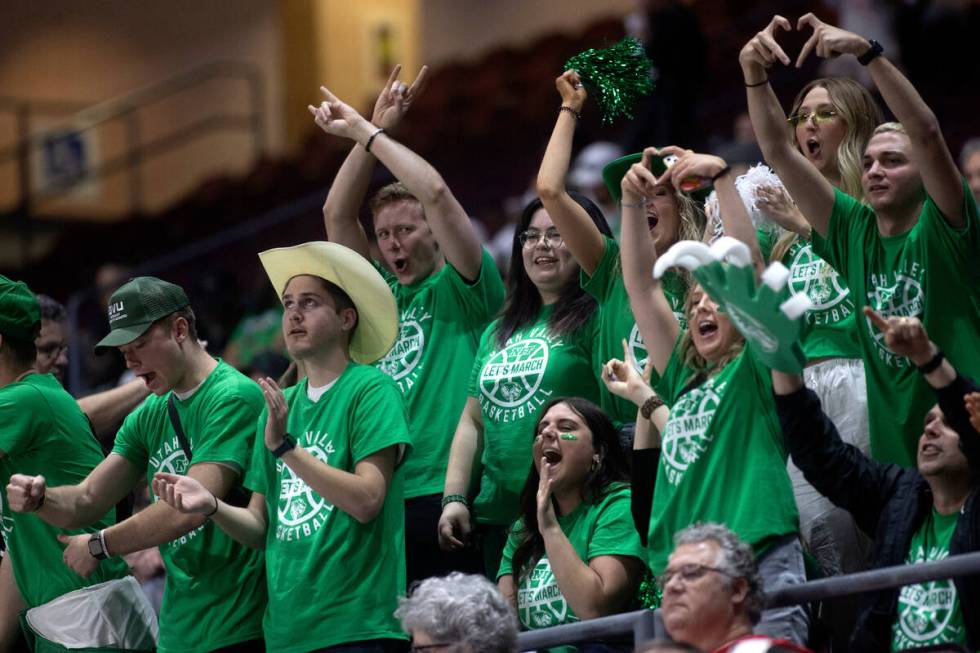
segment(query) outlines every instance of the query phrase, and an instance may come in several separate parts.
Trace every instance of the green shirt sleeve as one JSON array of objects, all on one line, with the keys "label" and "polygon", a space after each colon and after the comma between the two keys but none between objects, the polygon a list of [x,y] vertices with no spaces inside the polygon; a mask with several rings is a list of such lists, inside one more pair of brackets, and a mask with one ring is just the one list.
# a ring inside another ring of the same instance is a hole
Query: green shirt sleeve
[{"label": "green shirt sleeve", "polygon": [[603,236],[605,247],[599,264],[590,277],[584,270],[580,270],[580,285],[587,293],[591,295],[601,304],[610,296],[617,281],[622,276],[619,253],[619,245],[615,240],[607,236]]},{"label": "green shirt sleeve", "polygon": [[254,398],[250,401],[240,396],[225,396],[214,402],[209,411],[210,418],[203,423],[200,435],[192,440],[192,458],[191,465],[208,462],[232,465],[241,471],[245,469],[251,452],[250,447],[254,433],[255,417],[259,410]]},{"label": "green shirt sleeve", "polygon": [[407,425],[407,418],[403,398],[393,381],[388,377],[379,374],[371,383],[366,383],[356,404],[356,413],[353,420],[354,429],[351,438],[351,454],[355,463],[390,446],[399,445],[406,445],[406,457],[412,444]]},{"label": "green shirt sleeve", "polygon": [[115,438],[112,453],[120,455],[130,462],[138,469],[142,470],[147,469],[149,460],[148,446],[143,436],[143,420],[146,413],[159,401],[159,397],[150,397],[139,407],[125,418]]},{"label": "green shirt sleeve", "polygon": [[513,556],[520,541],[520,537],[518,533],[521,528],[522,521],[518,519],[509,530],[508,537],[503,552],[499,569],[496,576],[497,581],[503,576],[508,575],[513,575]]},{"label": "green shirt sleeve", "polygon": [[10,384],[0,396],[0,451],[8,455],[16,455],[31,447],[37,433],[49,427],[48,411],[37,393],[30,388],[22,385]]},{"label": "green shirt sleeve", "polygon": [[[271,475],[269,468],[269,463],[272,456],[264,444],[264,433],[267,414],[267,410],[263,409],[255,423],[255,434],[248,468],[243,483],[246,487],[254,492],[267,496],[270,494],[269,488]],[[284,390],[287,397],[287,406],[289,399],[289,394],[295,387]]]},{"label": "green shirt sleeve", "polygon": [[629,556],[644,560],[645,554],[632,518],[630,503],[630,488],[624,487],[613,491],[602,500],[597,508],[599,512],[592,535],[588,543],[588,551],[585,562],[589,562],[594,558],[605,555]]},{"label": "green shirt sleeve", "polygon": [[495,263],[487,250],[481,248],[481,266],[476,281],[468,282],[447,260],[443,274],[447,284],[452,288],[453,294],[461,309],[464,320],[471,325],[483,325],[501,308],[505,292],[503,282]]},{"label": "green shirt sleeve", "polygon": [[852,247],[868,248],[863,232],[867,232],[869,219],[877,231],[873,210],[846,194],[835,188],[835,199],[828,225],[826,238],[822,236],[814,230],[812,234],[812,245],[815,253],[848,279],[847,270],[850,259],[849,252]]}]

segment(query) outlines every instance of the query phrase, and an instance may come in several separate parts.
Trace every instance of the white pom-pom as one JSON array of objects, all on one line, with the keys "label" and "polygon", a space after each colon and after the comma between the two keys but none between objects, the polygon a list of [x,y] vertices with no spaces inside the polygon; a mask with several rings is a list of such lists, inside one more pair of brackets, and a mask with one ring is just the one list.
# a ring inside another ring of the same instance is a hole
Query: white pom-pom
[{"label": "white pom-pom", "polygon": [[754,226],[758,229],[766,229],[772,231],[780,229],[757,204],[757,189],[761,186],[767,186],[783,190],[783,184],[778,176],[766,165],[760,163],[749,168],[746,173],[736,178],[735,185],[749,214]]}]

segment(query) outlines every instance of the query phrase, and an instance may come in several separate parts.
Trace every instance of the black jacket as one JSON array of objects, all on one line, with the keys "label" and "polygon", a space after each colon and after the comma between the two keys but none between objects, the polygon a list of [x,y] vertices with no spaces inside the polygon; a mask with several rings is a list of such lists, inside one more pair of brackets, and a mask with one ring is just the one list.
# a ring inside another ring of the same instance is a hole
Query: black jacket
[{"label": "black jacket", "polygon": [[[834,425],[821,410],[819,400],[813,392],[804,388],[794,394],[774,397],[788,451],[797,466],[812,485],[835,504],[851,513],[859,527],[874,538],[874,559],[874,568],[904,564],[914,534],[924,522],[932,507],[931,489],[918,471],[875,461],[841,440]],[[859,598],[859,612],[849,648],[854,652],[885,651],[890,649],[891,628],[897,616],[898,588],[865,594]],[[936,392],[948,425],[961,435],[961,447],[975,473],[980,475],[980,437],[969,423],[963,400],[964,395],[978,387],[959,375],[951,385]],[[950,555],[980,550],[980,504],[975,490],[964,503],[950,546]],[[980,576],[954,579],[965,623],[970,650],[980,650]]]}]

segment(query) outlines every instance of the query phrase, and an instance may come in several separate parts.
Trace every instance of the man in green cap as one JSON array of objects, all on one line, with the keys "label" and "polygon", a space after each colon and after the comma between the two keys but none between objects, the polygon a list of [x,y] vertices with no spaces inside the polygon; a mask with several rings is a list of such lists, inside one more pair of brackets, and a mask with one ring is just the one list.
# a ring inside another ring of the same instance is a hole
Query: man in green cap
[{"label": "man in green cap", "polygon": [[[153,277],[138,277],[127,282],[111,296],[108,307],[110,333],[97,344],[96,352],[118,347],[128,366],[153,394],[125,420],[117,435],[113,452],[80,483],[50,483],[42,475],[13,475],[6,494],[13,510],[32,512],[56,526],[73,527],[91,523],[135,487],[143,473],[150,480],[156,472],[187,473],[220,498],[240,494],[239,480],[245,469],[263,399],[260,387],[230,366],[211,357],[198,342],[195,317],[184,291],[178,286]],[[64,562],[84,578],[101,568],[104,560],[159,545],[166,569],[166,585],[160,617],[159,652],[202,653],[227,648],[237,651],[262,650],[261,620],[265,605],[264,565],[261,553],[238,544],[204,517],[179,513],[163,502],[157,502],[126,520],[96,533],[65,538]]]},{"label": "man in green cap", "polygon": [[[79,483],[104,458],[94,438],[90,437],[88,422],[75,402],[51,374],[39,374],[35,366],[35,338],[39,330],[41,317],[37,299],[23,282],[15,282],[0,274],[0,484],[6,485],[15,470],[47,477],[60,484]],[[118,559],[107,562],[85,579],[61,564],[62,548],[59,539],[79,533],[90,533],[114,524],[112,506],[108,505],[93,515],[87,528],[59,528],[46,523],[33,514],[12,512],[7,502],[0,502],[2,509],[0,529],[9,549],[0,567],[0,650],[9,650],[18,632],[18,614],[20,610],[40,605],[78,588],[125,576],[128,572],[125,563]]]}]

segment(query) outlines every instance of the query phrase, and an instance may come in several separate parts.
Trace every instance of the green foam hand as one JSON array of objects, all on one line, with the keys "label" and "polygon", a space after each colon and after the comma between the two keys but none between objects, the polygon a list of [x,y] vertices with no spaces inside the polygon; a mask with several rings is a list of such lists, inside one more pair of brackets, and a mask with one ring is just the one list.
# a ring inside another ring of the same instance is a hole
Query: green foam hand
[{"label": "green foam hand", "polygon": [[789,270],[779,262],[769,264],[757,285],[749,249],[745,244],[730,237],[722,237],[710,247],[701,242],[683,241],[676,243],[657,262],[653,270],[654,277],[659,279],[669,267],[683,267],[691,271],[704,290],[721,308],[744,337],[756,357],[769,368],[792,374],[801,374],[807,360],[799,340],[804,327],[803,314],[813,306],[807,295],[790,293],[788,286]]}]

